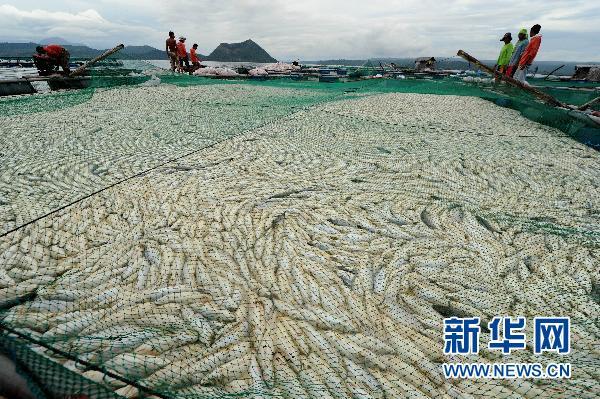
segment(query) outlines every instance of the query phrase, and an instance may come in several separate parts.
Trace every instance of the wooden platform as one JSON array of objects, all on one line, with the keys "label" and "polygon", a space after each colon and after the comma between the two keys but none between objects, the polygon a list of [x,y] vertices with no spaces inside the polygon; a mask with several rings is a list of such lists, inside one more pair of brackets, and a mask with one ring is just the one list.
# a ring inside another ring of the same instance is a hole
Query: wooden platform
[{"label": "wooden platform", "polygon": [[5,96],[29,94],[32,94],[36,92],[31,82],[43,81],[47,82],[51,90],[56,90],[79,89],[89,87],[91,81],[91,77],[76,77],[72,78],[62,77],[43,77],[33,76],[31,77],[25,77],[17,79],[4,80],[0,80],[0,97]]},{"label": "wooden platform", "polygon": [[0,81],[0,97],[5,96],[27,94],[32,94],[36,92],[30,82],[24,79],[14,79],[12,80]]}]

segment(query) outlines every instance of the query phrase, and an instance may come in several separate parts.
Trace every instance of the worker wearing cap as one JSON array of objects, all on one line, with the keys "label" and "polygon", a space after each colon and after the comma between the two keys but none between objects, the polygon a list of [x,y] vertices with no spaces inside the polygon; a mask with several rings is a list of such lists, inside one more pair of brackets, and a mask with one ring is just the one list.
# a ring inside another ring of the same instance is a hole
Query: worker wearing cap
[{"label": "worker wearing cap", "polygon": [[517,70],[515,73],[514,78],[522,83],[526,83],[526,76],[528,68],[531,66],[538,52],[541,45],[542,36],[543,35],[539,34],[541,27],[538,23],[530,28],[530,38],[529,42],[522,55],[519,61],[519,65]]},{"label": "worker wearing cap", "polygon": [[512,42],[512,36],[510,32],[508,32],[499,40],[505,43],[502,48],[499,55],[495,68],[500,74],[505,73],[510,61],[514,48]]},{"label": "worker wearing cap", "polygon": [[512,77],[517,69],[519,64],[520,59],[526,48],[529,43],[527,30],[524,28],[519,31],[518,37],[519,39],[515,45],[508,67],[506,71],[506,75]]},{"label": "worker wearing cap", "polygon": [[39,73],[42,76],[52,74],[57,67],[61,67],[66,75],[70,73],[69,63],[70,53],[63,47],[56,44],[51,44],[46,46],[37,46],[36,49],[37,54],[34,55],[33,58]]},{"label": "worker wearing cap", "polygon": [[[179,65],[178,70],[181,72],[188,71],[189,69],[189,60],[185,44],[186,38],[182,36],[182,37],[179,38],[179,42],[177,44],[177,53],[179,61]],[[183,66],[185,62],[186,67],[185,71]]]}]

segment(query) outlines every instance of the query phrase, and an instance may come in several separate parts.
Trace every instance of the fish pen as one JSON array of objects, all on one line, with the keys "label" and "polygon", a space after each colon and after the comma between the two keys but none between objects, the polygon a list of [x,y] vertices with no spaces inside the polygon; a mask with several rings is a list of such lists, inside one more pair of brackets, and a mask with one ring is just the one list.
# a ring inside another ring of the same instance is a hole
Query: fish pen
[{"label": "fish pen", "polygon": [[[600,324],[600,158],[596,144],[599,130],[593,121],[543,104],[529,95],[501,84],[476,84],[456,79],[385,79],[324,83],[288,79],[227,81],[153,71],[122,78],[103,74],[84,90],[0,98],[0,353],[11,360],[34,398],[598,398]],[[570,378],[448,378],[444,364],[570,364]],[[571,327],[568,351],[539,350],[533,341],[539,317],[568,318]],[[449,352],[444,327],[452,321],[478,319],[478,351]],[[522,347],[505,352],[494,321],[503,316],[524,317]],[[551,90],[562,101],[580,105],[598,96],[596,88],[585,91]]]}]

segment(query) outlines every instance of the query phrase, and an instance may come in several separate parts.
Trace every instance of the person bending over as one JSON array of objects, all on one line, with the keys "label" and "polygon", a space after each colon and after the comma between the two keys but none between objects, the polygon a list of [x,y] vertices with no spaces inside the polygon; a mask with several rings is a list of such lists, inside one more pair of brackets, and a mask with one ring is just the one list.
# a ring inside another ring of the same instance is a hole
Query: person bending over
[{"label": "person bending over", "polygon": [[56,72],[59,67],[63,69],[63,73],[66,75],[70,74],[69,62],[70,56],[69,52],[62,46],[54,44],[52,44],[45,46],[37,46],[36,49],[37,54],[33,55],[34,62],[39,72],[40,76],[47,76]]}]

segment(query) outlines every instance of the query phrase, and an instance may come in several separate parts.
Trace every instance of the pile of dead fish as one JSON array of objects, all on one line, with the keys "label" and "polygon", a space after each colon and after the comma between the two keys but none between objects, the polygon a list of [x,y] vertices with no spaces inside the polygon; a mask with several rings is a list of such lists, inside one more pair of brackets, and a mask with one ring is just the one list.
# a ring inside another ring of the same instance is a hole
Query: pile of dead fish
[{"label": "pile of dead fish", "polygon": [[[512,112],[479,99],[409,94],[388,94],[357,98],[301,109],[91,197],[0,239],[0,302],[5,305],[35,292],[35,297],[4,312],[4,322],[81,359],[102,366],[170,397],[217,397],[231,393],[249,397],[330,398],[595,397],[600,376],[597,347],[600,310],[597,297],[599,250],[596,244],[600,157],[592,150]],[[572,352],[565,356],[550,354],[534,356],[530,349],[513,352],[509,358],[487,348],[489,332],[482,331],[481,353],[468,358],[443,356],[442,319],[451,316],[479,316],[485,322],[498,315],[571,316]],[[571,380],[444,380],[441,362],[458,361],[571,362],[574,370]],[[141,394],[135,388],[45,351],[48,356],[130,398]],[[234,97],[235,87],[225,86],[219,89]],[[162,95],[161,87],[145,89]]]}]

